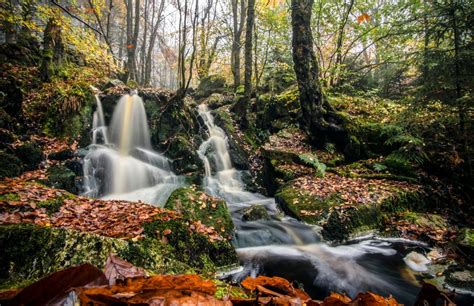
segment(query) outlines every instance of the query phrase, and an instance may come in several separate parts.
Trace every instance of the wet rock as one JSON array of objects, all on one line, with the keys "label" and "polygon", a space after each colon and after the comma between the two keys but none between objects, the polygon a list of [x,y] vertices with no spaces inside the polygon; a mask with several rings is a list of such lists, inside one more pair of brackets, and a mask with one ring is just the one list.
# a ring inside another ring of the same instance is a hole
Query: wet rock
[{"label": "wet rock", "polygon": [[179,174],[190,173],[199,171],[202,167],[202,163],[194,147],[195,147],[188,138],[184,135],[177,135],[169,140],[169,147],[167,148],[166,155],[171,157],[172,159],[173,170]]},{"label": "wet rock", "polygon": [[63,189],[68,191],[76,195],[78,191],[76,187],[76,174],[72,171],[64,166],[56,165],[49,168],[47,172],[48,178],[45,182],[46,185],[55,188]]},{"label": "wet rock", "polygon": [[33,143],[26,143],[14,149],[14,151],[16,156],[22,161],[24,170],[34,170],[38,168],[40,163],[43,159],[43,152],[37,144]]},{"label": "wet rock", "polygon": [[17,176],[21,174],[21,161],[17,157],[2,150],[0,150],[0,161],[1,159],[0,168],[0,178],[9,177],[13,177]]},{"label": "wet rock", "polygon": [[221,108],[222,109],[215,110],[214,117],[216,125],[222,128],[228,137],[227,141],[229,145],[229,153],[234,167],[239,170],[249,170],[249,156],[247,152],[243,148],[244,144],[240,142],[242,138],[238,137],[236,128],[234,127],[234,123],[229,113],[225,109]]},{"label": "wet rock", "polygon": [[446,283],[451,286],[455,288],[472,292],[474,291],[474,271],[472,270],[462,270],[452,271],[448,270],[447,272],[446,279]]},{"label": "wet rock", "polygon": [[83,176],[83,165],[81,161],[75,159],[65,160],[64,166],[76,174],[76,176]]},{"label": "wet rock", "polygon": [[242,216],[242,220],[245,221],[267,220],[269,219],[268,213],[265,207],[257,204],[258,205],[253,205],[245,209]]},{"label": "wet rock", "polygon": [[72,150],[68,149],[57,152],[49,153],[48,158],[51,160],[64,161],[68,159],[70,159],[74,157],[74,153]]},{"label": "wet rock", "polygon": [[201,79],[197,89],[196,90],[195,96],[199,98],[206,97],[210,96],[213,93],[219,93],[223,91],[225,87],[226,82],[224,77],[217,75],[211,75]]}]

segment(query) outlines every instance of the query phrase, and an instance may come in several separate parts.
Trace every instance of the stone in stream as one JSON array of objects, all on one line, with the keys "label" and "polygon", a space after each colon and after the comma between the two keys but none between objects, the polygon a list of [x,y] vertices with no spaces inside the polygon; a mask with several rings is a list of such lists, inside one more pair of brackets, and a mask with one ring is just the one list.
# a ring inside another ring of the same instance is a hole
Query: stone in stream
[{"label": "stone in stream", "polygon": [[269,216],[267,211],[265,207],[261,205],[256,204],[249,207],[245,209],[242,215],[242,220],[245,221],[268,220]]}]

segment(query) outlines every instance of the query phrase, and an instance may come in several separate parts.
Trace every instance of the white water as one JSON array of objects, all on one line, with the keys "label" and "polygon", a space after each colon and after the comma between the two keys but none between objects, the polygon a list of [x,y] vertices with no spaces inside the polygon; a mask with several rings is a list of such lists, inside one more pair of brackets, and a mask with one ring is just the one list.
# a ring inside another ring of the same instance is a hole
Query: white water
[{"label": "white water", "polygon": [[93,197],[101,197],[105,199],[114,199],[134,201],[141,201],[156,205],[162,205],[173,191],[182,185],[183,180],[172,172],[169,160],[162,155],[152,150],[144,105],[142,99],[136,94],[122,96],[116,106],[113,114],[110,126],[106,127],[102,106],[99,98],[97,96],[97,109],[94,115],[92,135],[92,144],[84,160],[84,179],[85,195]]},{"label": "white water", "polygon": [[93,114],[93,123],[92,130],[93,138],[92,143],[96,144],[101,141],[106,144],[108,144],[107,127],[105,123],[104,114],[102,104],[100,99],[98,95],[96,93],[95,97],[97,108],[95,112]]},{"label": "white water", "polygon": [[[326,290],[344,291],[353,296],[362,291],[371,290],[384,294],[403,292],[402,299],[410,300],[414,298],[416,288],[410,292],[408,286],[401,277],[394,278],[393,274],[398,273],[397,266],[404,267],[404,263],[394,248],[397,243],[369,238],[352,244],[332,247],[322,242],[317,228],[283,215],[279,210],[273,198],[267,198],[260,194],[247,192],[238,172],[232,165],[228,147],[227,137],[222,129],[214,125],[214,118],[206,105],[200,105],[198,111],[204,122],[207,129],[207,139],[200,147],[198,153],[205,166],[206,175],[204,187],[208,193],[226,200],[236,228],[234,242],[243,268],[232,275],[233,280],[238,281],[248,276],[267,275],[279,275],[287,278],[305,282],[305,289],[320,294]],[[243,209],[255,204],[263,205],[267,210],[271,220],[241,221]],[[384,260],[397,262],[385,272]],[[373,257],[372,261],[366,260]],[[313,288],[308,288],[308,283]]]}]

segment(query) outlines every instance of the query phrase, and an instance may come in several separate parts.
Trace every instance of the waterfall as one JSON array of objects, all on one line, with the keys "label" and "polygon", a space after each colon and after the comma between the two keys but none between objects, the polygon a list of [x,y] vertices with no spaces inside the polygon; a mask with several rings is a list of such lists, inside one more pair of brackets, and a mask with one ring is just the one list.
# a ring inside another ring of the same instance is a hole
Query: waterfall
[{"label": "waterfall", "polygon": [[[232,191],[239,192],[243,191],[243,185],[238,172],[233,168],[228,148],[227,138],[223,130],[214,124],[214,119],[205,103],[198,106],[198,112],[204,122],[207,129],[208,137],[200,146],[197,153],[203,162],[205,169],[205,184],[207,185],[207,189],[211,191],[211,193],[219,191],[221,189],[228,192]],[[211,165],[215,165],[215,175],[212,175]],[[210,158],[214,162],[211,164]]]},{"label": "waterfall", "polygon": [[105,122],[102,104],[98,94],[95,94],[95,98],[97,107],[96,111],[93,114],[93,121],[92,132],[93,138],[92,143],[96,145],[99,141],[97,140],[100,139],[104,144],[108,144],[107,129]]},{"label": "waterfall", "polygon": [[[240,281],[248,276],[256,276],[260,274],[281,276],[304,284],[304,289],[314,297],[323,298],[331,291],[344,291],[353,296],[359,292],[370,290],[386,295],[400,292],[396,296],[399,302],[413,303],[418,289],[399,274],[406,266],[396,250],[411,245],[407,242],[403,242],[369,238],[346,245],[330,246],[322,242],[317,227],[306,224],[283,214],[278,208],[273,198],[269,198],[257,193],[247,192],[238,170],[233,168],[226,134],[221,128],[215,125],[213,116],[205,104],[198,107],[198,112],[206,127],[206,139],[199,148],[198,153],[205,166],[205,176],[203,186],[208,193],[226,200],[230,212],[235,226],[235,237],[233,241],[243,267],[228,276],[235,281]],[[245,209],[253,205],[263,205],[269,214],[269,220],[243,221],[242,216]],[[414,243],[418,248],[419,244]]]},{"label": "waterfall", "polygon": [[99,98],[97,96],[97,109],[94,113],[93,122],[93,139],[88,153],[84,159],[83,167],[84,171],[84,194],[93,197],[101,197],[105,199],[118,199],[134,201],[141,201],[156,205],[163,205],[166,200],[172,192],[183,184],[183,179],[172,172],[170,162],[167,158],[152,149],[144,104],[141,98],[136,94],[122,96],[115,107],[110,126],[106,127],[102,106]]}]

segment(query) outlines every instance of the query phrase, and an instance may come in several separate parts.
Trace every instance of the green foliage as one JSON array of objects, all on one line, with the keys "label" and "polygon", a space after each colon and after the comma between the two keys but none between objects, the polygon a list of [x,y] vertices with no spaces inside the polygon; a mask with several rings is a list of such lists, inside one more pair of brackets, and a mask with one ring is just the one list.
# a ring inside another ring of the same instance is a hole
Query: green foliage
[{"label": "green foliage", "polygon": [[319,161],[316,155],[309,153],[304,153],[297,156],[299,157],[299,158],[303,163],[313,167],[315,170],[315,175],[321,177],[323,177],[325,173],[326,168],[327,168],[325,164],[320,162]]}]

